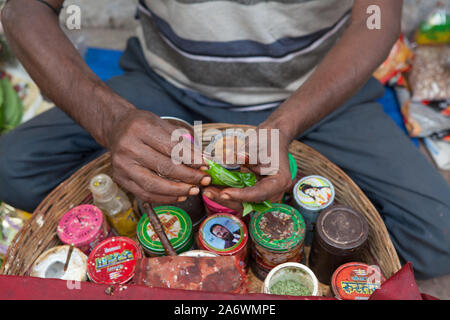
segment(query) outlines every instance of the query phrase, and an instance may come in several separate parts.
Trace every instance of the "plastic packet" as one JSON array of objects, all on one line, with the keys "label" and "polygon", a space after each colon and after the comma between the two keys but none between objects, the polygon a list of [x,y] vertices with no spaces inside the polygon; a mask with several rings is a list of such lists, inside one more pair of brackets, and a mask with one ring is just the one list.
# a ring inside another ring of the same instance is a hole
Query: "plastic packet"
[{"label": "plastic packet", "polygon": [[415,36],[417,44],[422,45],[450,44],[450,14],[448,8],[437,8],[431,13],[427,19],[423,21],[417,31]]},{"label": "plastic packet", "polygon": [[29,218],[29,214],[23,212],[15,209],[12,207],[3,203],[0,206],[0,258],[3,259],[7,252],[9,246],[13,240],[16,234],[20,231],[24,224]]},{"label": "plastic packet", "polygon": [[401,107],[401,111],[405,121],[405,125],[408,132],[411,137],[428,137],[435,133],[441,132],[450,129],[450,118],[443,115],[438,111],[420,102],[411,100],[411,96],[409,90],[405,87],[397,86],[394,88],[398,100]]},{"label": "plastic packet", "polygon": [[450,170],[450,141],[444,141],[438,140],[431,138],[424,139],[424,143],[436,164],[441,170]]},{"label": "plastic packet", "polygon": [[411,60],[413,56],[413,52],[406,43],[403,35],[402,34],[394,45],[388,57],[379,68],[375,71],[374,76],[376,78],[383,84],[385,84],[391,79],[400,73],[408,71],[411,67]]},{"label": "plastic packet", "polygon": [[415,56],[410,76],[410,83],[413,95],[413,100],[418,101],[426,100],[430,101],[450,99],[450,69],[448,65],[448,61],[450,58],[450,45],[446,45],[444,46],[421,46],[416,49]]}]

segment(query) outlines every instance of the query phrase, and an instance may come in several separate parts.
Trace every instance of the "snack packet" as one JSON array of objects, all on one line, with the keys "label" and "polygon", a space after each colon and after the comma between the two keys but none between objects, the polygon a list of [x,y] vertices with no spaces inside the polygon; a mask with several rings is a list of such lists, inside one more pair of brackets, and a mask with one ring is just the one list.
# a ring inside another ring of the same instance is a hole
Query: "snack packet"
[{"label": "snack packet", "polygon": [[437,8],[431,13],[427,19],[423,21],[417,31],[415,36],[417,44],[422,45],[450,44],[450,16],[448,8]]}]

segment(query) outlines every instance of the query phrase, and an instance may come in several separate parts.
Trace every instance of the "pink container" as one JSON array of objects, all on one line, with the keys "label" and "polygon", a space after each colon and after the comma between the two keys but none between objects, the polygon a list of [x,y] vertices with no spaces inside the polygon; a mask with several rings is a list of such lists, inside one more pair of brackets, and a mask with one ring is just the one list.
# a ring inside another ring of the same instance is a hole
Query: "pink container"
[{"label": "pink container", "polygon": [[101,210],[95,206],[91,205],[80,205],[67,212],[61,219],[57,228],[57,233],[60,240],[65,244],[71,245],[72,244],[88,255],[100,242],[109,237],[110,233],[110,228]]},{"label": "pink container", "polygon": [[203,195],[203,199],[208,216],[215,214],[221,213],[225,213],[234,215],[238,215],[238,212],[229,208],[223,206],[219,204],[204,196]]}]

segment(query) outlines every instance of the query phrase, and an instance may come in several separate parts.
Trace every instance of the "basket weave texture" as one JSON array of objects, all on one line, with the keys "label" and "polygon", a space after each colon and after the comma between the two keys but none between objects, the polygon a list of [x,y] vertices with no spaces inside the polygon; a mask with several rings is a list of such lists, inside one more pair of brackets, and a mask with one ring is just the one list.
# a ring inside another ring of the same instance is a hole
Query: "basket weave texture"
[{"label": "basket weave texture", "polygon": [[[0,274],[25,276],[35,260],[46,250],[60,244],[56,232],[58,223],[62,216],[71,208],[84,203],[90,203],[88,186],[91,179],[96,175],[100,173],[112,174],[110,153],[106,153],[97,159],[87,164],[51,192],[42,202],[34,212],[32,217],[14,239],[9,249],[3,265]],[[322,175],[331,181],[335,187],[336,201],[352,208],[364,215],[369,225],[369,243],[363,257],[364,262],[378,265],[385,276],[389,277],[399,270],[401,266],[398,256],[391,241],[384,223],[376,209],[357,185],[339,168],[315,150],[300,142],[294,141],[290,147],[290,152],[296,160],[301,173],[305,175]],[[242,128],[244,131],[252,126],[221,124],[204,124],[202,130],[204,134],[202,138],[204,146],[209,142],[213,135],[210,129],[224,130],[230,128]]]}]

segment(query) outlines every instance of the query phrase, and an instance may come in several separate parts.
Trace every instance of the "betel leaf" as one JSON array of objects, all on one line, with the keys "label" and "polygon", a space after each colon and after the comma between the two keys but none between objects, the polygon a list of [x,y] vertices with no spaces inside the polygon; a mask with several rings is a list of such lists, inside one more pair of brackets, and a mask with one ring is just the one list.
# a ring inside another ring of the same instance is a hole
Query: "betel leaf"
[{"label": "betel leaf", "polygon": [[[209,169],[205,171],[211,176],[211,184],[215,185],[231,187],[232,188],[240,188],[251,187],[256,184],[256,175],[252,173],[232,172],[224,168],[218,164],[206,158],[205,160],[209,166]],[[265,201],[261,203],[253,203],[243,202],[243,216],[245,216],[253,211],[257,211],[258,212],[266,210],[272,207],[272,205],[269,201]]]}]

